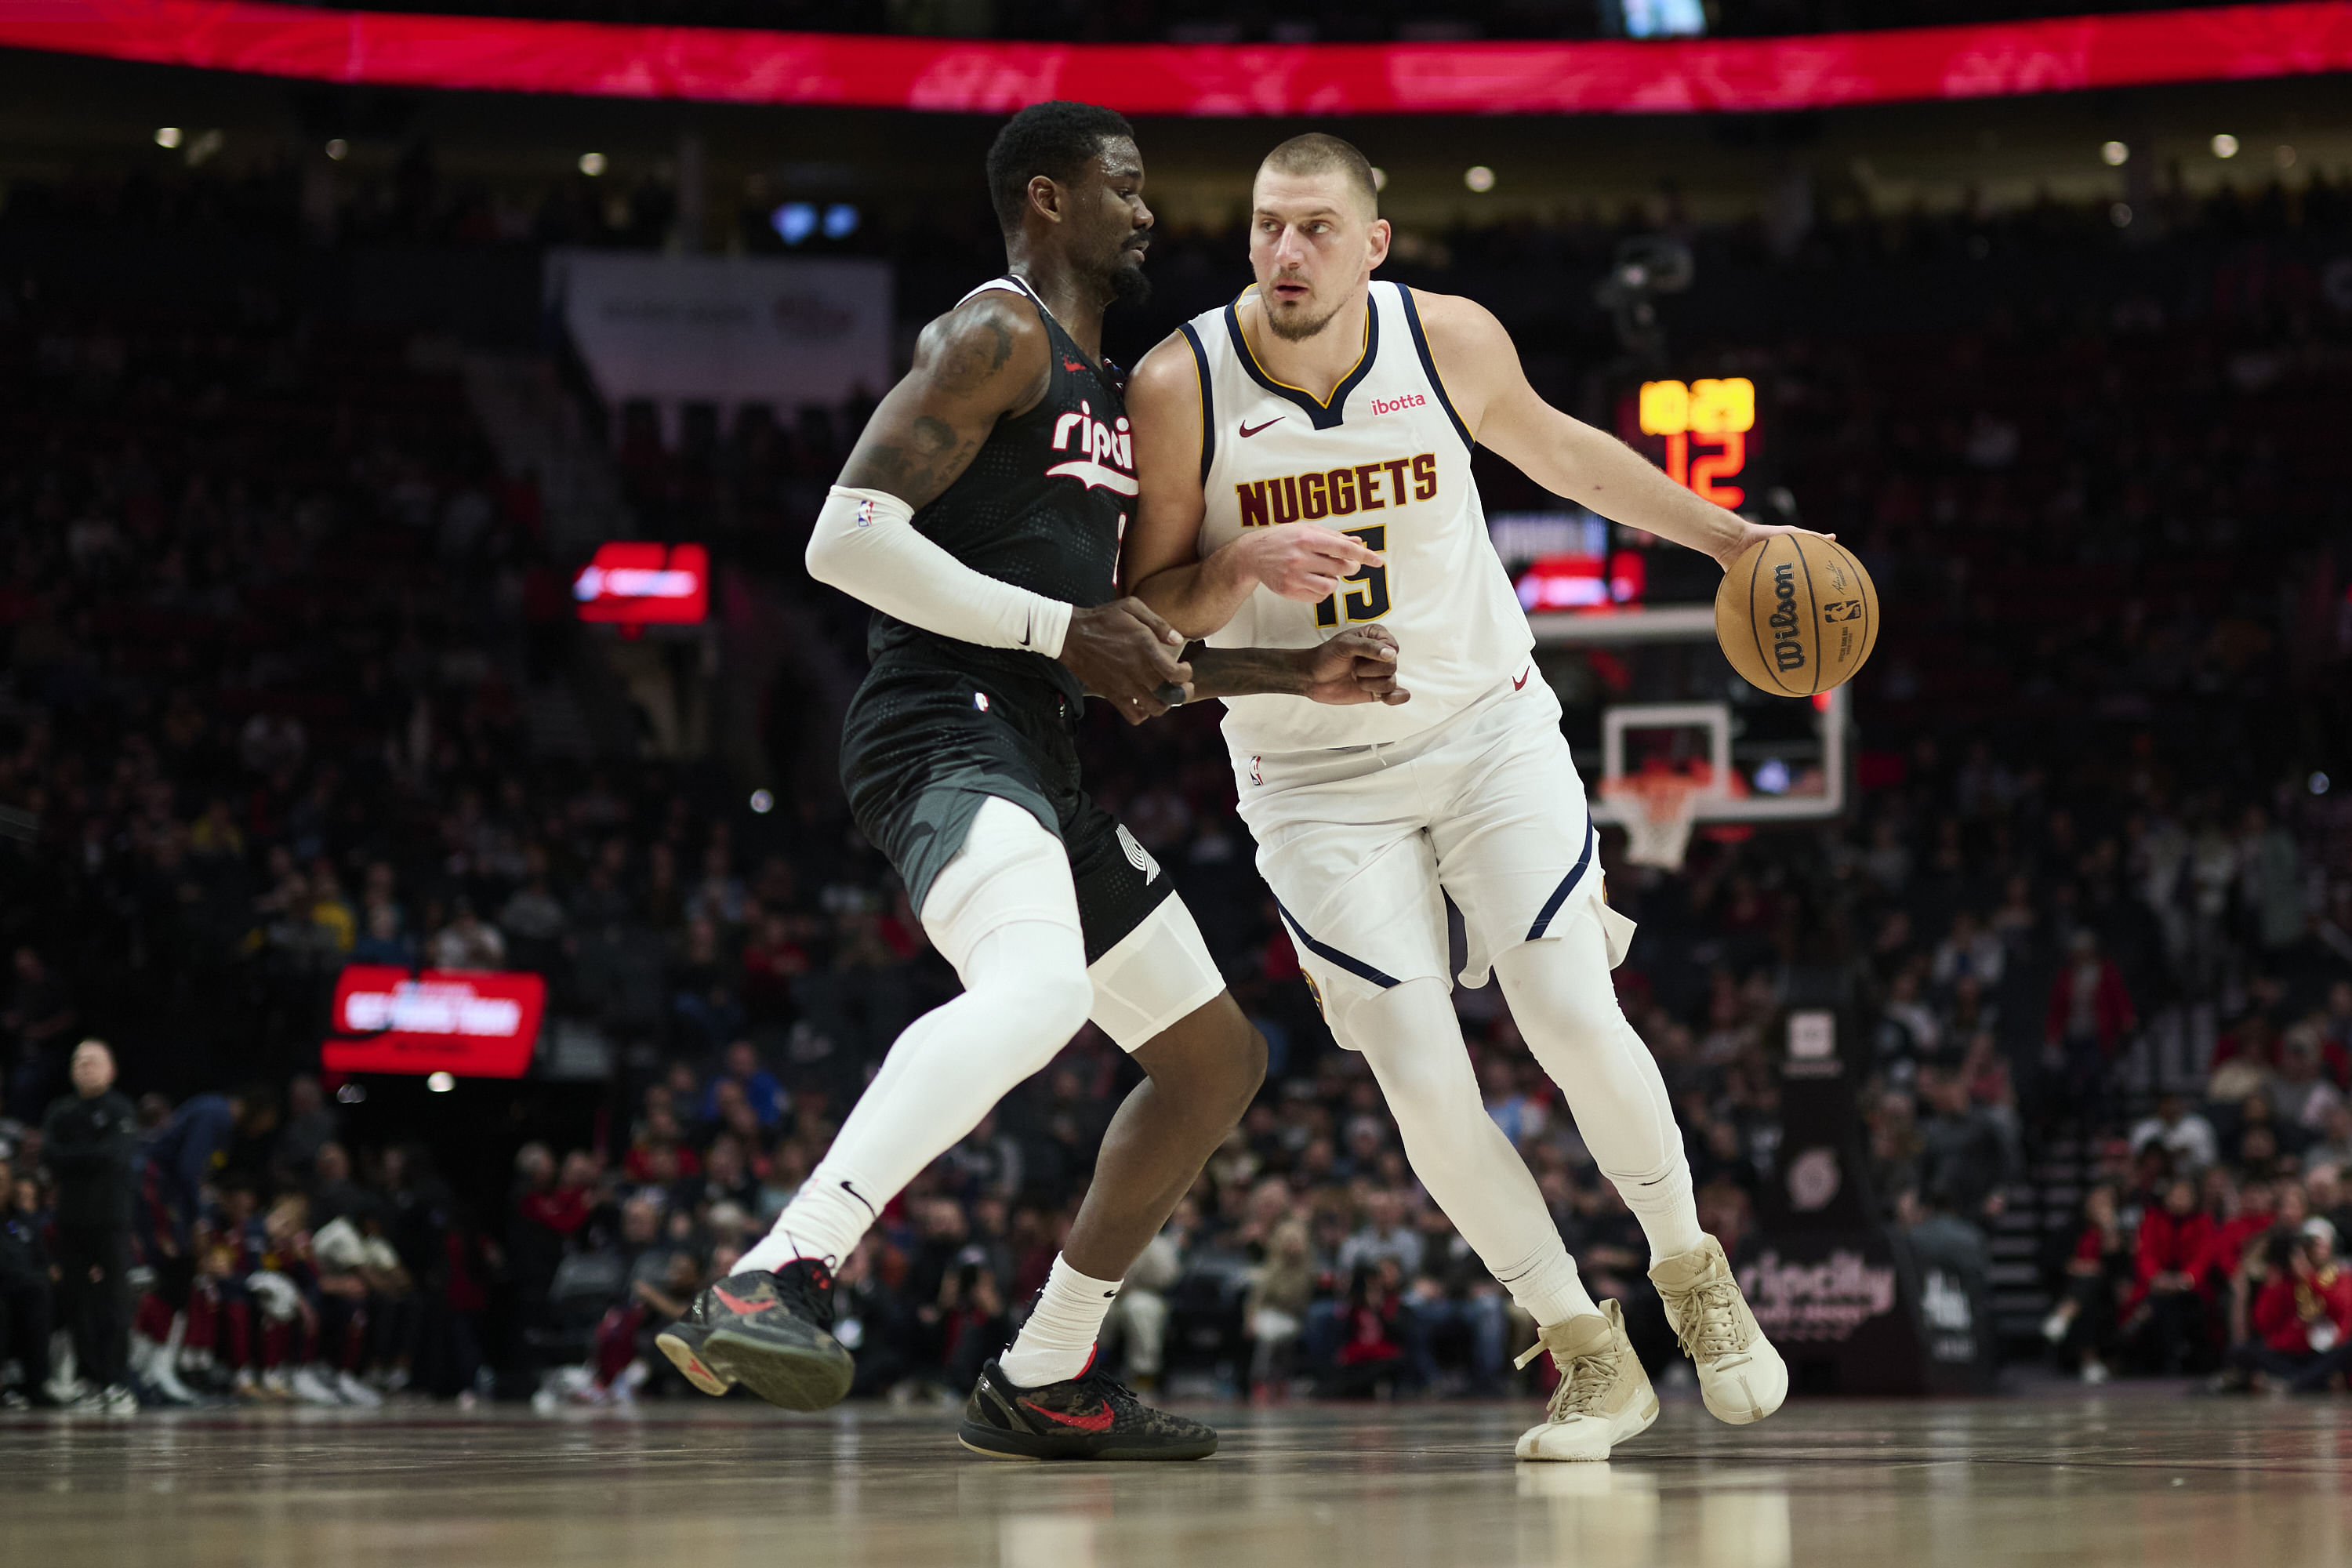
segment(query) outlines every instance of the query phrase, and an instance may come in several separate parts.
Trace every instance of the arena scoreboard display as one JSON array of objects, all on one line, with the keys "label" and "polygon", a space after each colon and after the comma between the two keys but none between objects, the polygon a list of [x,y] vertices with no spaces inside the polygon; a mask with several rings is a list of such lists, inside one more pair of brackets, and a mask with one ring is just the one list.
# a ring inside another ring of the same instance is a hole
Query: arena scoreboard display
[{"label": "arena scoreboard display", "polygon": [[1642,382],[1634,401],[1634,421],[1642,447],[1659,462],[1669,477],[1704,499],[1738,510],[1758,491],[1751,472],[1762,446],[1758,426],[1758,388],[1750,378],[1735,376],[1685,381],[1667,379]]}]

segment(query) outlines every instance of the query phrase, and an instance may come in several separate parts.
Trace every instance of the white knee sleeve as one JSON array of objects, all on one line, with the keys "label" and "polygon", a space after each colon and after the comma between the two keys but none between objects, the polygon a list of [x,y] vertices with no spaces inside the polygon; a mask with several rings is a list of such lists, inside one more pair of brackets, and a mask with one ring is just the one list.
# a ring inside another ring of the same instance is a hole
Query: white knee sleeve
[{"label": "white knee sleeve", "polygon": [[1069,864],[1059,841],[1020,807],[993,798],[984,805],[962,850],[938,877],[922,910],[926,931],[960,970],[965,994],[919,1019],[898,1037],[820,1165],[777,1221],[773,1235],[745,1256],[741,1268],[775,1268],[795,1257],[845,1258],[874,1217],[922,1168],[954,1145],[1015,1085],[1044,1068],[1085,1023],[1093,1002]]},{"label": "white knee sleeve", "polygon": [[982,802],[967,831],[964,844],[933,880],[919,913],[926,933],[961,975],[974,944],[991,930],[1022,921],[1065,926],[1075,933],[1082,928],[1066,847],[1026,809],[999,796]]}]

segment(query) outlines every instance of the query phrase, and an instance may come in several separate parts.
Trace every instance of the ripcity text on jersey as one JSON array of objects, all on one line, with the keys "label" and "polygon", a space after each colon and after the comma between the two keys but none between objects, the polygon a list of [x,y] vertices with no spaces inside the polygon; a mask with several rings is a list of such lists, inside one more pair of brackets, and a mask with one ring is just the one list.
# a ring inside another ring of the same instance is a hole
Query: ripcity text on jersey
[{"label": "ripcity text on jersey", "polygon": [[[1116,597],[1118,552],[1137,493],[1130,430],[1123,402],[1123,375],[1089,359],[1022,279],[1010,275],[971,290],[959,305],[992,289],[1019,294],[1034,306],[1048,336],[1049,384],[1039,402],[1026,412],[1001,416],[969,465],[941,494],[914,514],[913,526],[975,572],[1084,609]],[[869,630],[868,656],[877,662],[903,653],[1050,686],[1074,710],[1083,700],[1083,686],[1066,667],[1041,653],[983,647],[921,630],[877,610]]]},{"label": "ripcity text on jersey", "polygon": [[1310,647],[1349,626],[1381,622],[1399,639],[1401,679],[1413,695],[1407,705],[1322,706],[1299,696],[1265,695],[1225,699],[1227,743],[1238,754],[1391,742],[1435,726],[1521,671],[1533,644],[1524,614],[1491,542],[1470,468],[1472,436],[1446,395],[1409,289],[1391,282],[1370,283],[1361,358],[1325,401],[1268,375],[1247,343],[1234,303],[1195,318],[1181,328],[1196,361],[1202,415],[1202,477],[1206,506],[1199,550],[1202,557],[1253,530],[1310,521],[1354,535],[1383,560],[1356,572],[1328,600],[1307,605],[1257,587],[1227,626],[1206,640],[1213,647]]}]

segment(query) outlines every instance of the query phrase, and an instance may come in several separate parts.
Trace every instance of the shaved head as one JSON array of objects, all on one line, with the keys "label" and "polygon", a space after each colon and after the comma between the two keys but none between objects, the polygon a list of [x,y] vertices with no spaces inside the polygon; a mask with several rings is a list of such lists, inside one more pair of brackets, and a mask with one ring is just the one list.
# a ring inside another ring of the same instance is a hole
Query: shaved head
[{"label": "shaved head", "polygon": [[1338,173],[1352,194],[1360,198],[1363,218],[1370,220],[1378,216],[1378,188],[1370,163],[1354,145],[1336,136],[1316,132],[1294,137],[1273,149],[1262,162],[1261,172],[1304,177]]}]

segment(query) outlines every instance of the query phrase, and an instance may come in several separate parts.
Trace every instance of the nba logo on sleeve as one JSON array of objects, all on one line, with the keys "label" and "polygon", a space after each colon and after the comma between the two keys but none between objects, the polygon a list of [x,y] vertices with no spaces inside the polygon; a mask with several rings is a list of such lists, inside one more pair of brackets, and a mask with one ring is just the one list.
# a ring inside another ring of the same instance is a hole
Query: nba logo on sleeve
[{"label": "nba logo on sleeve", "polygon": [[991,704],[986,693],[975,691],[973,698],[973,705],[977,710],[984,713],[990,710]]}]

